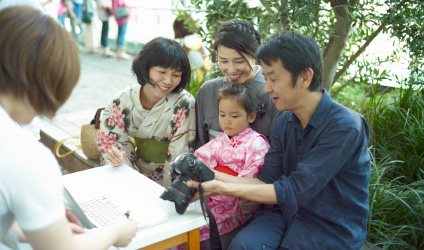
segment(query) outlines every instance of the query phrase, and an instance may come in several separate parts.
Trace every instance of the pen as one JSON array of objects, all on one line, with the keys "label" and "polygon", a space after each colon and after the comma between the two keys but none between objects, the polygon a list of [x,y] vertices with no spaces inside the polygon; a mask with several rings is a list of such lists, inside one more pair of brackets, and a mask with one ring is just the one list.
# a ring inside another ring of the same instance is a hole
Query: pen
[{"label": "pen", "polygon": [[130,215],[130,210],[126,211],[128,212],[125,212],[124,216],[125,215],[128,219]]}]

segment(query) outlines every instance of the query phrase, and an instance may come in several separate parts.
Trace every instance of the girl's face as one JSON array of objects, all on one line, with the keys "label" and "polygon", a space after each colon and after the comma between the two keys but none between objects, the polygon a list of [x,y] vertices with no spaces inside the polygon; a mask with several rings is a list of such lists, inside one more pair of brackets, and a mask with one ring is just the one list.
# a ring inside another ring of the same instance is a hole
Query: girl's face
[{"label": "girl's face", "polygon": [[232,98],[227,98],[219,100],[219,123],[221,128],[230,138],[240,133],[250,126],[248,125],[255,120],[256,113],[247,114],[247,112]]},{"label": "girl's face", "polygon": [[218,64],[219,68],[229,81],[231,83],[244,83],[252,79],[254,75],[254,71],[255,59],[248,54],[242,53],[246,60],[235,50],[221,45],[217,47]]},{"label": "girl's face", "polygon": [[149,69],[149,77],[153,85],[149,84],[145,84],[143,88],[147,88],[145,90],[152,99],[157,99],[158,101],[161,99],[173,90],[180,84],[182,75],[181,71],[169,68],[163,68],[158,66],[154,66]]}]

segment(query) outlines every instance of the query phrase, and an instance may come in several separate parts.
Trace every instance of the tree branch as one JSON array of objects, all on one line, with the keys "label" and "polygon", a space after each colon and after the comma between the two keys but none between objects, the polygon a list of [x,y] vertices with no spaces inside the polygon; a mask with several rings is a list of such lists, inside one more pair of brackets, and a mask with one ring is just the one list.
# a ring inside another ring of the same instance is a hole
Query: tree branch
[{"label": "tree branch", "polygon": [[[286,13],[282,15],[279,21],[279,30],[287,30],[289,29],[288,18],[286,12],[286,5],[284,0],[282,0],[283,4],[282,7],[280,6],[278,2],[275,2],[277,9],[283,8],[281,13]],[[275,12],[271,9],[271,7],[266,0],[260,0],[260,1],[269,14],[270,15],[271,15]]]},{"label": "tree branch", "polygon": [[260,0],[260,1],[265,8],[268,12],[270,14],[274,12],[269,5],[266,0]]},{"label": "tree branch", "polygon": [[343,68],[339,71],[338,71],[333,80],[332,85],[344,74],[347,69],[366,49],[369,45],[386,26],[387,24],[388,23],[384,22],[378,27],[378,29],[373,32],[373,33],[369,38],[356,52],[343,66]]},{"label": "tree branch", "polygon": [[352,27],[351,26],[352,21],[351,21],[349,13],[349,8],[345,7],[341,8],[334,8],[341,4],[347,4],[345,3],[340,3],[340,0],[332,0],[331,5],[333,8],[336,20],[334,28],[334,34],[330,36],[329,41],[323,53],[324,65],[325,65],[323,75],[323,87],[328,91],[330,91],[337,68],[340,61]]},{"label": "tree branch", "polygon": [[353,83],[354,79],[357,77],[357,73],[355,73],[354,77],[353,77],[350,79],[344,84],[336,91],[332,93],[331,97],[334,98],[345,88]]},{"label": "tree branch", "polygon": [[313,36],[312,37],[314,40],[317,34],[318,34],[320,21],[319,16],[319,12],[320,0],[316,0],[315,5],[316,3],[316,9],[315,7],[316,11],[315,13],[316,19],[316,24]]}]

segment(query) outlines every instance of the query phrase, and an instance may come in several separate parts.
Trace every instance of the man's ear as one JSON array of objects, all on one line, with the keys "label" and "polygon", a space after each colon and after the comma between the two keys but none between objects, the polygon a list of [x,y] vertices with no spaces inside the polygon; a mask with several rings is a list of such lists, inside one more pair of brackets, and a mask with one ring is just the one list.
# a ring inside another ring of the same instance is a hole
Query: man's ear
[{"label": "man's ear", "polygon": [[256,117],[256,112],[253,112],[248,115],[248,119],[249,123],[253,123],[255,121]]},{"label": "man's ear", "polygon": [[313,71],[311,68],[307,68],[303,70],[299,74],[301,78],[301,87],[305,89],[308,89],[313,77],[314,72]]}]

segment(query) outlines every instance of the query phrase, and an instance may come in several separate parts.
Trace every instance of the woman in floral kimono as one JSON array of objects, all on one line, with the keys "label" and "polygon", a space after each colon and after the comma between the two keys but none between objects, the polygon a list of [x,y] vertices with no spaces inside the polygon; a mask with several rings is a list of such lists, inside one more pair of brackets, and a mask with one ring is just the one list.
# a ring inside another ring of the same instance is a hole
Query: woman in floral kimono
[{"label": "woman in floral kimono", "polygon": [[125,163],[153,180],[166,187],[172,183],[167,173],[170,171],[170,162],[180,154],[190,152],[194,148],[195,132],[195,118],[194,99],[192,95],[184,89],[190,80],[191,71],[189,61],[182,47],[174,40],[158,37],[145,44],[133,61],[132,70],[137,77],[139,85],[133,85],[116,94],[105,110],[102,116],[97,145],[100,152],[102,163],[114,166],[119,166]]},{"label": "woman in floral kimono", "polygon": [[[266,137],[253,130],[250,125],[262,111],[260,101],[255,92],[253,87],[248,84],[228,84],[219,90],[217,96],[219,111],[219,123],[221,128],[224,132],[219,133],[216,137],[200,148],[196,150],[195,155],[204,161],[205,164],[216,171],[239,177],[256,177],[264,163],[264,159],[265,155],[269,149],[269,144]],[[215,218],[220,235],[229,233],[245,223],[250,216],[243,213],[235,197],[220,195],[208,198],[207,202]],[[208,249],[209,243],[204,241],[209,240],[209,226],[200,227],[200,239],[203,248]],[[222,241],[223,250],[228,242]]]}]

